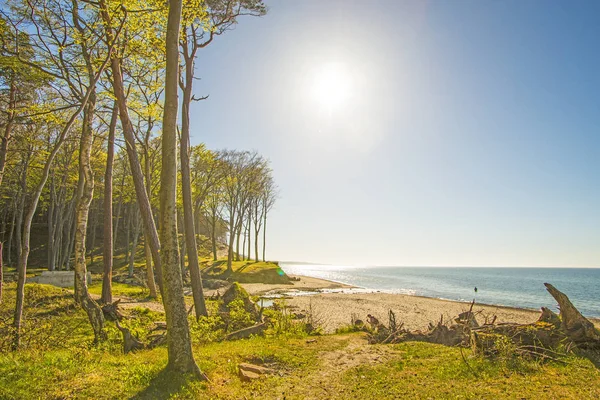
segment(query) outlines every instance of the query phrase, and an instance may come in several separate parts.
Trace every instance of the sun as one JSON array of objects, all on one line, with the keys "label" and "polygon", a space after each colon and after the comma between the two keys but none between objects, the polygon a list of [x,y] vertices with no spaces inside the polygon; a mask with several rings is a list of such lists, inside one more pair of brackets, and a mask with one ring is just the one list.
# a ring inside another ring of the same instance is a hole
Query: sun
[{"label": "sun", "polygon": [[346,104],[352,92],[352,77],[346,66],[341,63],[329,62],[316,69],[312,85],[312,91],[314,98],[318,104],[331,111],[338,109]]}]

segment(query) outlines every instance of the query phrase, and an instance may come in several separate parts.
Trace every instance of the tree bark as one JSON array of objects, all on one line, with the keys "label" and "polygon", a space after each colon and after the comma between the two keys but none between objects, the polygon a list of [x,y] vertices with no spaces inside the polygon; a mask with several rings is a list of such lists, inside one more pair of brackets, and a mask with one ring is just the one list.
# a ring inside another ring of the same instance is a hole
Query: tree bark
[{"label": "tree bark", "polygon": [[0,242],[0,304],[2,303],[3,291],[3,264],[2,260],[3,248],[3,244],[4,243]]},{"label": "tree bark", "polygon": [[54,178],[54,174],[53,172],[50,181],[50,198],[47,216],[48,226],[47,233],[48,231],[47,250],[47,269],[50,271],[54,271],[55,267],[54,263],[55,255],[55,235],[54,237],[55,222],[54,217],[56,205],[56,192]]},{"label": "tree bark", "polygon": [[[151,298],[157,298],[157,293],[152,260],[152,252],[149,244],[150,240],[145,236],[144,242],[145,242],[146,275],[146,279],[149,292]],[[149,141],[151,129],[149,129],[145,138],[145,155],[144,162],[145,174],[146,192],[149,199],[151,197],[152,181],[149,151],[150,150]]]},{"label": "tree bark", "polygon": [[8,103],[7,105],[8,115],[3,135],[0,139],[0,186],[1,186],[5,169],[7,153],[8,151],[8,143],[10,140],[13,126],[16,115],[15,111],[16,103],[16,93],[17,89],[14,74],[12,74],[9,90]]},{"label": "tree bark", "polygon": [[266,250],[266,236],[267,218],[267,214],[266,205],[265,208],[263,219],[263,243],[262,254],[263,262],[266,262],[266,256],[265,258]]},{"label": "tree bark", "polygon": [[101,299],[101,303],[112,303],[112,280],[113,258],[113,214],[112,210],[113,194],[113,173],[114,155],[115,135],[118,116],[118,108],[116,102],[114,102],[109,127],[109,133],[107,151],[107,158],[104,181],[104,214],[103,237],[103,279]]},{"label": "tree bark", "polygon": [[182,278],[179,269],[179,252],[177,240],[177,220],[176,197],[177,175],[177,134],[176,130],[178,107],[178,74],[179,64],[178,59],[179,31],[181,18],[182,0],[171,0],[169,4],[169,9],[166,38],[166,68],[163,127],[161,184],[160,193],[161,240],[162,246],[161,250],[163,281],[163,295],[168,331],[167,339],[168,351],[168,368],[182,373],[192,373],[199,377],[203,376],[193,357],[186,307],[184,300]]},{"label": "tree bark", "polygon": [[18,260],[21,256],[22,252],[22,241],[21,243],[23,225],[23,221],[25,205],[25,200],[27,192],[27,171],[29,164],[29,160],[31,155],[31,151],[28,151],[22,164],[23,165],[21,173],[20,185],[20,195],[18,204],[16,221],[15,232],[18,239],[16,242],[16,252]]},{"label": "tree bark", "polygon": [[191,190],[190,167],[190,147],[189,132],[190,134],[189,108],[192,98],[193,68],[193,59],[186,54],[185,57],[185,82],[183,94],[182,109],[182,124],[180,150],[181,173],[183,208],[183,222],[185,242],[187,250],[188,262],[188,266],[190,274],[195,313],[197,321],[202,316],[208,316],[203,292],[202,281],[198,259],[198,255]]},{"label": "tree bark", "polygon": [[91,325],[94,331],[94,342],[96,343],[105,339],[107,334],[104,331],[104,319],[102,311],[98,304],[93,300],[88,292],[87,283],[86,252],[86,242],[87,226],[90,207],[93,196],[94,182],[93,173],[90,160],[93,141],[92,124],[93,115],[95,104],[95,95],[91,99],[84,111],[83,126],[81,140],[79,159],[79,179],[83,182],[82,189],[78,196],[78,200],[76,209],[75,252],[74,272],[75,284],[75,298],[86,312]]},{"label": "tree bark", "polygon": [[138,244],[139,235],[140,227],[140,213],[138,208],[133,210],[132,216],[133,234],[133,238],[131,250],[129,256],[129,277],[134,277],[134,265]]}]

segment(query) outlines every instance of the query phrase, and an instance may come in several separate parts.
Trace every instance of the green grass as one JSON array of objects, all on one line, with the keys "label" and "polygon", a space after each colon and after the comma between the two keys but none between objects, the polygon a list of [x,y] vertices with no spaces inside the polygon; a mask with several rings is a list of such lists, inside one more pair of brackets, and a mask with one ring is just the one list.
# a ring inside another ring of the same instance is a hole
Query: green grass
[{"label": "green grass", "polygon": [[[149,295],[149,290],[145,287],[130,285],[122,283],[116,282],[112,282],[112,292],[113,296],[123,296],[141,300],[143,299],[147,299]],[[102,283],[101,278],[99,275],[97,279],[93,279],[93,283],[88,287],[90,293],[92,294],[101,295],[102,289]]]},{"label": "green grass", "polygon": [[[469,351],[464,351],[468,364],[463,359],[459,349],[423,343],[407,343],[395,345],[368,345],[364,333],[319,336],[313,339],[302,335],[277,335],[232,342],[205,342],[194,336],[193,352],[200,367],[208,376],[211,382],[200,382],[187,377],[165,371],[167,352],[164,347],[122,355],[120,335],[112,323],[107,323],[108,341],[96,347],[91,345],[93,336],[85,313],[74,304],[69,290],[42,285],[27,285],[24,336],[24,348],[18,352],[10,352],[4,347],[0,349],[0,399],[128,399],[251,399],[323,399],[395,399],[399,398],[468,399],[571,399],[600,398],[600,373],[588,360],[572,357],[567,359],[568,365],[527,361],[510,363],[473,357]],[[241,362],[263,363],[277,370],[277,374],[249,383],[242,383],[237,375],[237,365]],[[163,319],[164,315],[143,309],[132,309],[132,318],[123,322],[142,338],[154,321]],[[0,337],[9,336],[15,293],[14,284],[9,284],[0,307]]]},{"label": "green grass", "polygon": [[283,271],[277,263],[269,262],[239,261],[232,261],[232,267],[233,273],[227,276],[227,260],[221,260],[216,261],[208,260],[202,260],[201,270],[203,275],[207,278],[224,279],[244,283],[290,283],[289,277]]}]

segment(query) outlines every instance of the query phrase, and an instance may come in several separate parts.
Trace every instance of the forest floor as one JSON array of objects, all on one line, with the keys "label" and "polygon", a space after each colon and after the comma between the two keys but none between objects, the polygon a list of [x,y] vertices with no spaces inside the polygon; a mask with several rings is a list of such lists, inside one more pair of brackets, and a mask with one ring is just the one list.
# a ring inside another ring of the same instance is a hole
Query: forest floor
[{"label": "forest floor", "polygon": [[[500,358],[492,360],[472,355],[470,351],[424,343],[407,343],[392,345],[368,344],[365,333],[351,333],[311,336],[299,332],[267,331],[267,336],[229,342],[218,342],[211,339],[206,327],[190,319],[194,355],[201,369],[207,374],[209,382],[202,382],[166,371],[167,352],[164,346],[123,355],[121,347],[121,335],[112,323],[107,323],[108,341],[96,346],[92,345],[93,336],[86,315],[73,301],[72,291],[43,285],[26,285],[25,323],[21,350],[15,352],[7,351],[12,313],[14,309],[15,284],[7,284],[0,310],[0,399],[82,399],[86,398],[107,399],[354,399],[440,398],[464,399],[499,398],[587,399],[600,398],[600,371],[585,359],[571,357],[562,362],[542,362],[512,358]],[[132,317],[123,323],[142,339],[153,321],[164,320],[164,314],[138,306],[125,311]],[[238,375],[238,365],[243,362],[260,364],[273,369],[275,373],[250,382],[243,382]],[[115,284],[115,294],[135,290],[127,285]]]}]

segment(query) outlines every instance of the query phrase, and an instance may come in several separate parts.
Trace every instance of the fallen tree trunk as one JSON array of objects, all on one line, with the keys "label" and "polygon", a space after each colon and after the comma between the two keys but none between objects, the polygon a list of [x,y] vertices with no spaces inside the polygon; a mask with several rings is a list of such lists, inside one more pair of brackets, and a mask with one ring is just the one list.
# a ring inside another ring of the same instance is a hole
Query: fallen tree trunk
[{"label": "fallen tree trunk", "polygon": [[558,303],[560,311],[561,328],[574,343],[579,347],[583,349],[596,349],[600,350],[600,334],[593,324],[580,313],[565,294],[561,292],[552,285],[548,283],[544,283],[547,290],[554,298]]},{"label": "fallen tree trunk", "polygon": [[261,334],[267,327],[267,323],[261,323],[245,328],[233,332],[229,334],[225,337],[225,340],[233,340],[247,338],[252,335]]}]

